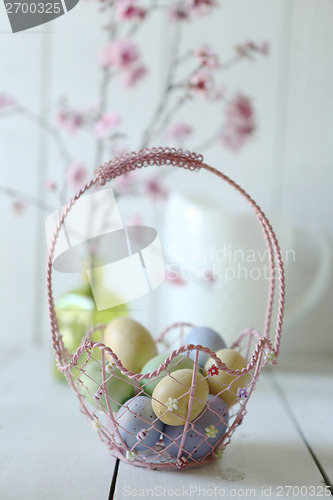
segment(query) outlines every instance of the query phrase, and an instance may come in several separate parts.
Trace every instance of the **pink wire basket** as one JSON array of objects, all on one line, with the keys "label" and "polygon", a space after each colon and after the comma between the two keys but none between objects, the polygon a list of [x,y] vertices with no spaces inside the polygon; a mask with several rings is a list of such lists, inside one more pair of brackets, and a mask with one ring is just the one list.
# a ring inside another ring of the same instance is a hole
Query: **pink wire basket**
[{"label": "pink wire basket", "polygon": [[[282,257],[276,237],[268,220],[258,205],[242,188],[224,174],[203,162],[203,157],[192,152],[166,148],[152,148],[118,157],[95,170],[95,176],[69,201],[56,225],[48,251],[47,274],[47,289],[51,330],[51,340],[58,368],[63,373],[78,399],[81,411],[115,457],[135,465],[151,469],[180,469],[199,466],[221,457],[235,430],[242,422],[247,410],[247,405],[264,365],[269,362],[275,364],[278,359],[285,300],[285,284]],[[175,323],[164,330],[155,341],[161,348],[173,350],[155,371],[147,373],[134,373],[126,369],[111,348],[103,343],[103,333],[106,325],[98,325],[87,332],[80,346],[73,355],[65,349],[58,326],[53,296],[52,279],[53,259],[58,236],[68,214],[77,200],[88,190],[93,187],[103,186],[117,177],[138,168],[162,165],[169,165],[197,172],[206,170],[226,182],[246,199],[259,222],[267,245],[270,268],[270,275],[264,334],[250,328],[244,330],[230,348],[241,354],[247,365],[240,369],[229,368],[213,351],[203,345],[184,344],[185,334],[195,325],[183,322]],[[158,401],[150,389],[166,377],[173,384],[177,397]],[[278,308],[274,339],[270,339],[273,306],[276,282],[278,285]],[[128,397],[126,401],[119,401],[117,390],[118,385],[126,386]],[[185,362],[191,382],[185,382],[177,375],[184,366]],[[210,361],[210,366],[205,368],[198,364],[198,358],[203,352]],[[224,383],[215,383],[214,394],[210,394],[212,383],[220,374],[224,374]],[[166,423],[170,415],[178,420],[178,425]],[[91,340],[92,334],[96,339],[96,333],[100,333],[100,341]],[[133,422],[129,431],[128,421]]]}]

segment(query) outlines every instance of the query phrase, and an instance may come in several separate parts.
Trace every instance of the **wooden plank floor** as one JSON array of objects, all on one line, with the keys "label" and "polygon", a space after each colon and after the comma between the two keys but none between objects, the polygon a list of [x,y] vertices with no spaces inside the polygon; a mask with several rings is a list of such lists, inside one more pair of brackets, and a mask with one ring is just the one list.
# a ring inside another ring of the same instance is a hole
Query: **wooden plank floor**
[{"label": "wooden plank floor", "polygon": [[31,350],[20,354],[8,361],[3,359],[1,378],[0,425],[0,500],[41,500],[47,498],[51,500],[102,499],[114,498],[119,499],[141,496],[148,498],[166,498],[173,496],[197,498],[226,496],[262,498],[319,498],[330,494],[325,489],[325,482],[332,483],[333,469],[333,382],[332,363],[330,359],[313,362],[310,369],[304,370],[304,364],[272,371],[268,370],[264,373],[250,402],[248,415],[235,434],[222,459],[214,463],[195,470],[174,471],[149,471],[122,463],[117,464],[78,411],[76,399],[67,386],[54,382],[50,376],[50,355],[41,350]]},{"label": "wooden plank floor", "polygon": [[23,352],[10,362],[6,362],[1,374],[0,389],[1,398],[0,407],[0,500],[17,500],[21,499],[32,500],[78,500],[107,499],[109,495],[110,483],[114,468],[115,461],[79,412],[77,400],[67,384],[53,382],[50,373],[51,361],[49,351],[32,350]]}]

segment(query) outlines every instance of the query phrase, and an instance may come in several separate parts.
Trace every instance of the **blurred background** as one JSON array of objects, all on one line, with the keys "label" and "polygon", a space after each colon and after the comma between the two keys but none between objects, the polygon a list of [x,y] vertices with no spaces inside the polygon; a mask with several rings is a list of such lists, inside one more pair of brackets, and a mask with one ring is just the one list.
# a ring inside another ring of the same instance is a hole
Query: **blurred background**
[{"label": "blurred background", "polygon": [[[82,1],[72,11],[50,23],[12,35],[3,4],[0,17],[0,54],[2,65],[0,84],[0,147],[1,155],[0,178],[0,267],[1,341],[5,353],[31,345],[49,345],[49,331],[45,285],[46,242],[44,228],[46,216],[59,206],[61,198],[68,201],[73,192],[70,185],[70,164],[84,165],[88,180],[96,166],[124,150],[136,150],[142,144],[141,137],[164,91],[177,36],[180,44],[179,56],[184,55],[184,65],[177,76],[182,88],[185,76],[191,74],[193,50],[209,43],[225,68],[219,71],[215,98],[204,96],[193,79],[184,84],[190,95],[160,136],[151,138],[148,145],[180,146],[203,153],[206,162],[228,175],[248,191],[272,221],[287,261],[287,311],[282,349],[285,357],[314,352],[333,355],[331,306],[333,297],[332,263],[333,211],[332,135],[333,117],[331,50],[333,39],[333,3],[328,0],[225,0],[206,13],[197,12],[191,19],[179,21],[170,10],[175,4],[166,1],[168,9],[157,9],[143,20],[142,29],[129,28],[148,73],[132,88],[124,89],[119,77],[104,94],[102,87],[109,54],[105,48],[112,32],[104,2]],[[215,251],[227,245],[261,252],[264,247],[248,207],[228,187],[208,174],[182,172],[165,175],[162,180],[150,176],[157,173],[148,170],[137,175],[131,188],[142,183],[142,196],[127,196],[118,203],[125,223],[145,223],[158,229],[164,250],[173,251],[177,245],[188,256],[193,249]],[[229,283],[220,283],[212,271],[214,262],[202,269],[206,274],[202,280],[170,280],[147,296],[128,304],[129,312],[148,326],[155,335],[171,322],[181,320],[212,325],[229,339],[247,325],[262,329],[268,283],[264,276],[238,279],[236,273]],[[248,97],[255,122],[244,145],[236,147],[216,135],[221,122],[228,120],[228,106],[240,94]],[[100,95],[107,95],[109,120],[122,120],[112,140],[101,143],[107,124],[98,129]],[[56,296],[80,284],[80,276],[56,277]],[[75,110],[81,110],[76,122],[67,123]],[[180,123],[184,125],[178,132],[169,128]],[[179,268],[184,264],[178,255],[176,263]],[[250,273],[247,261],[244,273]]]}]

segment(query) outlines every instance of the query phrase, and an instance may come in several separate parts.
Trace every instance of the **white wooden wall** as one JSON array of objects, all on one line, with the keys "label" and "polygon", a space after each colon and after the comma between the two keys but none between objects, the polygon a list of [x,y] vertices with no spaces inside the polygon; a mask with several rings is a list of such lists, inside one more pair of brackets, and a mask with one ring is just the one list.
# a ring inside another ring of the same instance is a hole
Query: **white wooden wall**
[{"label": "white wooden wall", "polygon": [[[269,40],[272,55],[253,64],[246,62],[225,75],[229,88],[240,89],[252,96],[256,107],[259,127],[253,142],[239,154],[233,155],[216,146],[205,158],[234,178],[249,191],[268,212],[275,210],[283,211],[290,217],[333,231],[331,220],[333,212],[332,138],[333,114],[331,54],[333,41],[333,3],[329,0],[226,0],[214,16],[203,20],[201,25],[189,26],[184,42],[186,46],[207,41],[218,46],[223,57],[228,57],[235,43],[246,39]],[[0,91],[7,91],[20,101],[49,119],[54,119],[55,102],[63,95],[68,95],[74,106],[81,107],[96,97],[99,79],[96,55],[105,38],[99,29],[102,19],[95,2],[82,1],[72,12],[45,26],[13,35],[10,31],[3,4],[0,5],[0,54],[1,66]],[[11,211],[9,199],[0,195],[1,220],[0,239],[0,299],[2,324],[0,335],[6,350],[17,343],[48,342],[44,277],[46,251],[43,231],[44,215],[31,207],[19,218]],[[15,187],[52,204],[56,201],[44,191],[45,180],[51,178],[60,179],[62,166],[49,138],[20,116],[0,118],[0,184]],[[144,112],[146,100],[158,94],[164,71],[163,62],[168,50],[169,31],[161,28],[157,21],[141,39],[146,45],[144,56],[157,71],[149,89],[145,84],[128,98],[117,94],[114,99],[119,109],[132,118],[128,128],[134,139],[140,126],[140,113]],[[77,158],[89,165],[92,161],[91,147],[84,132],[69,141]],[[209,110],[203,118],[210,120]],[[203,130],[206,121],[201,119]]]}]

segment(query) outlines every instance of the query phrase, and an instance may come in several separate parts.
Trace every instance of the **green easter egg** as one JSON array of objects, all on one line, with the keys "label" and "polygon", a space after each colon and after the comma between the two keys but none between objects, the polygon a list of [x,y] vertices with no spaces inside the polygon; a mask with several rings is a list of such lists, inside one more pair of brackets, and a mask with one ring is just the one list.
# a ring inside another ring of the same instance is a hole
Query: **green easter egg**
[{"label": "green easter egg", "polygon": [[[174,358],[168,366],[168,369],[172,372],[182,369],[193,369],[193,362],[185,356],[185,358],[183,354],[179,354]],[[154,357],[147,362],[141,370],[141,374],[149,373],[155,370],[165,361],[169,354],[161,354]],[[160,375],[154,378],[150,379],[145,379],[141,381],[141,385],[147,394],[151,396],[156,386],[161,379],[165,376],[167,372],[163,371]]]},{"label": "green easter egg", "polygon": [[102,367],[97,361],[91,361],[83,368],[84,372],[81,372],[79,380],[83,383],[78,382],[77,386],[79,391],[92,406],[100,405],[104,411],[108,412],[106,397],[110,405],[111,411],[114,412],[118,410],[121,404],[122,404],[133,396],[134,389],[132,383],[129,378],[125,376],[115,367],[111,369],[111,373],[106,371],[105,375],[106,381],[106,387],[107,397],[103,393],[99,398],[95,396],[101,387],[103,382]]}]

